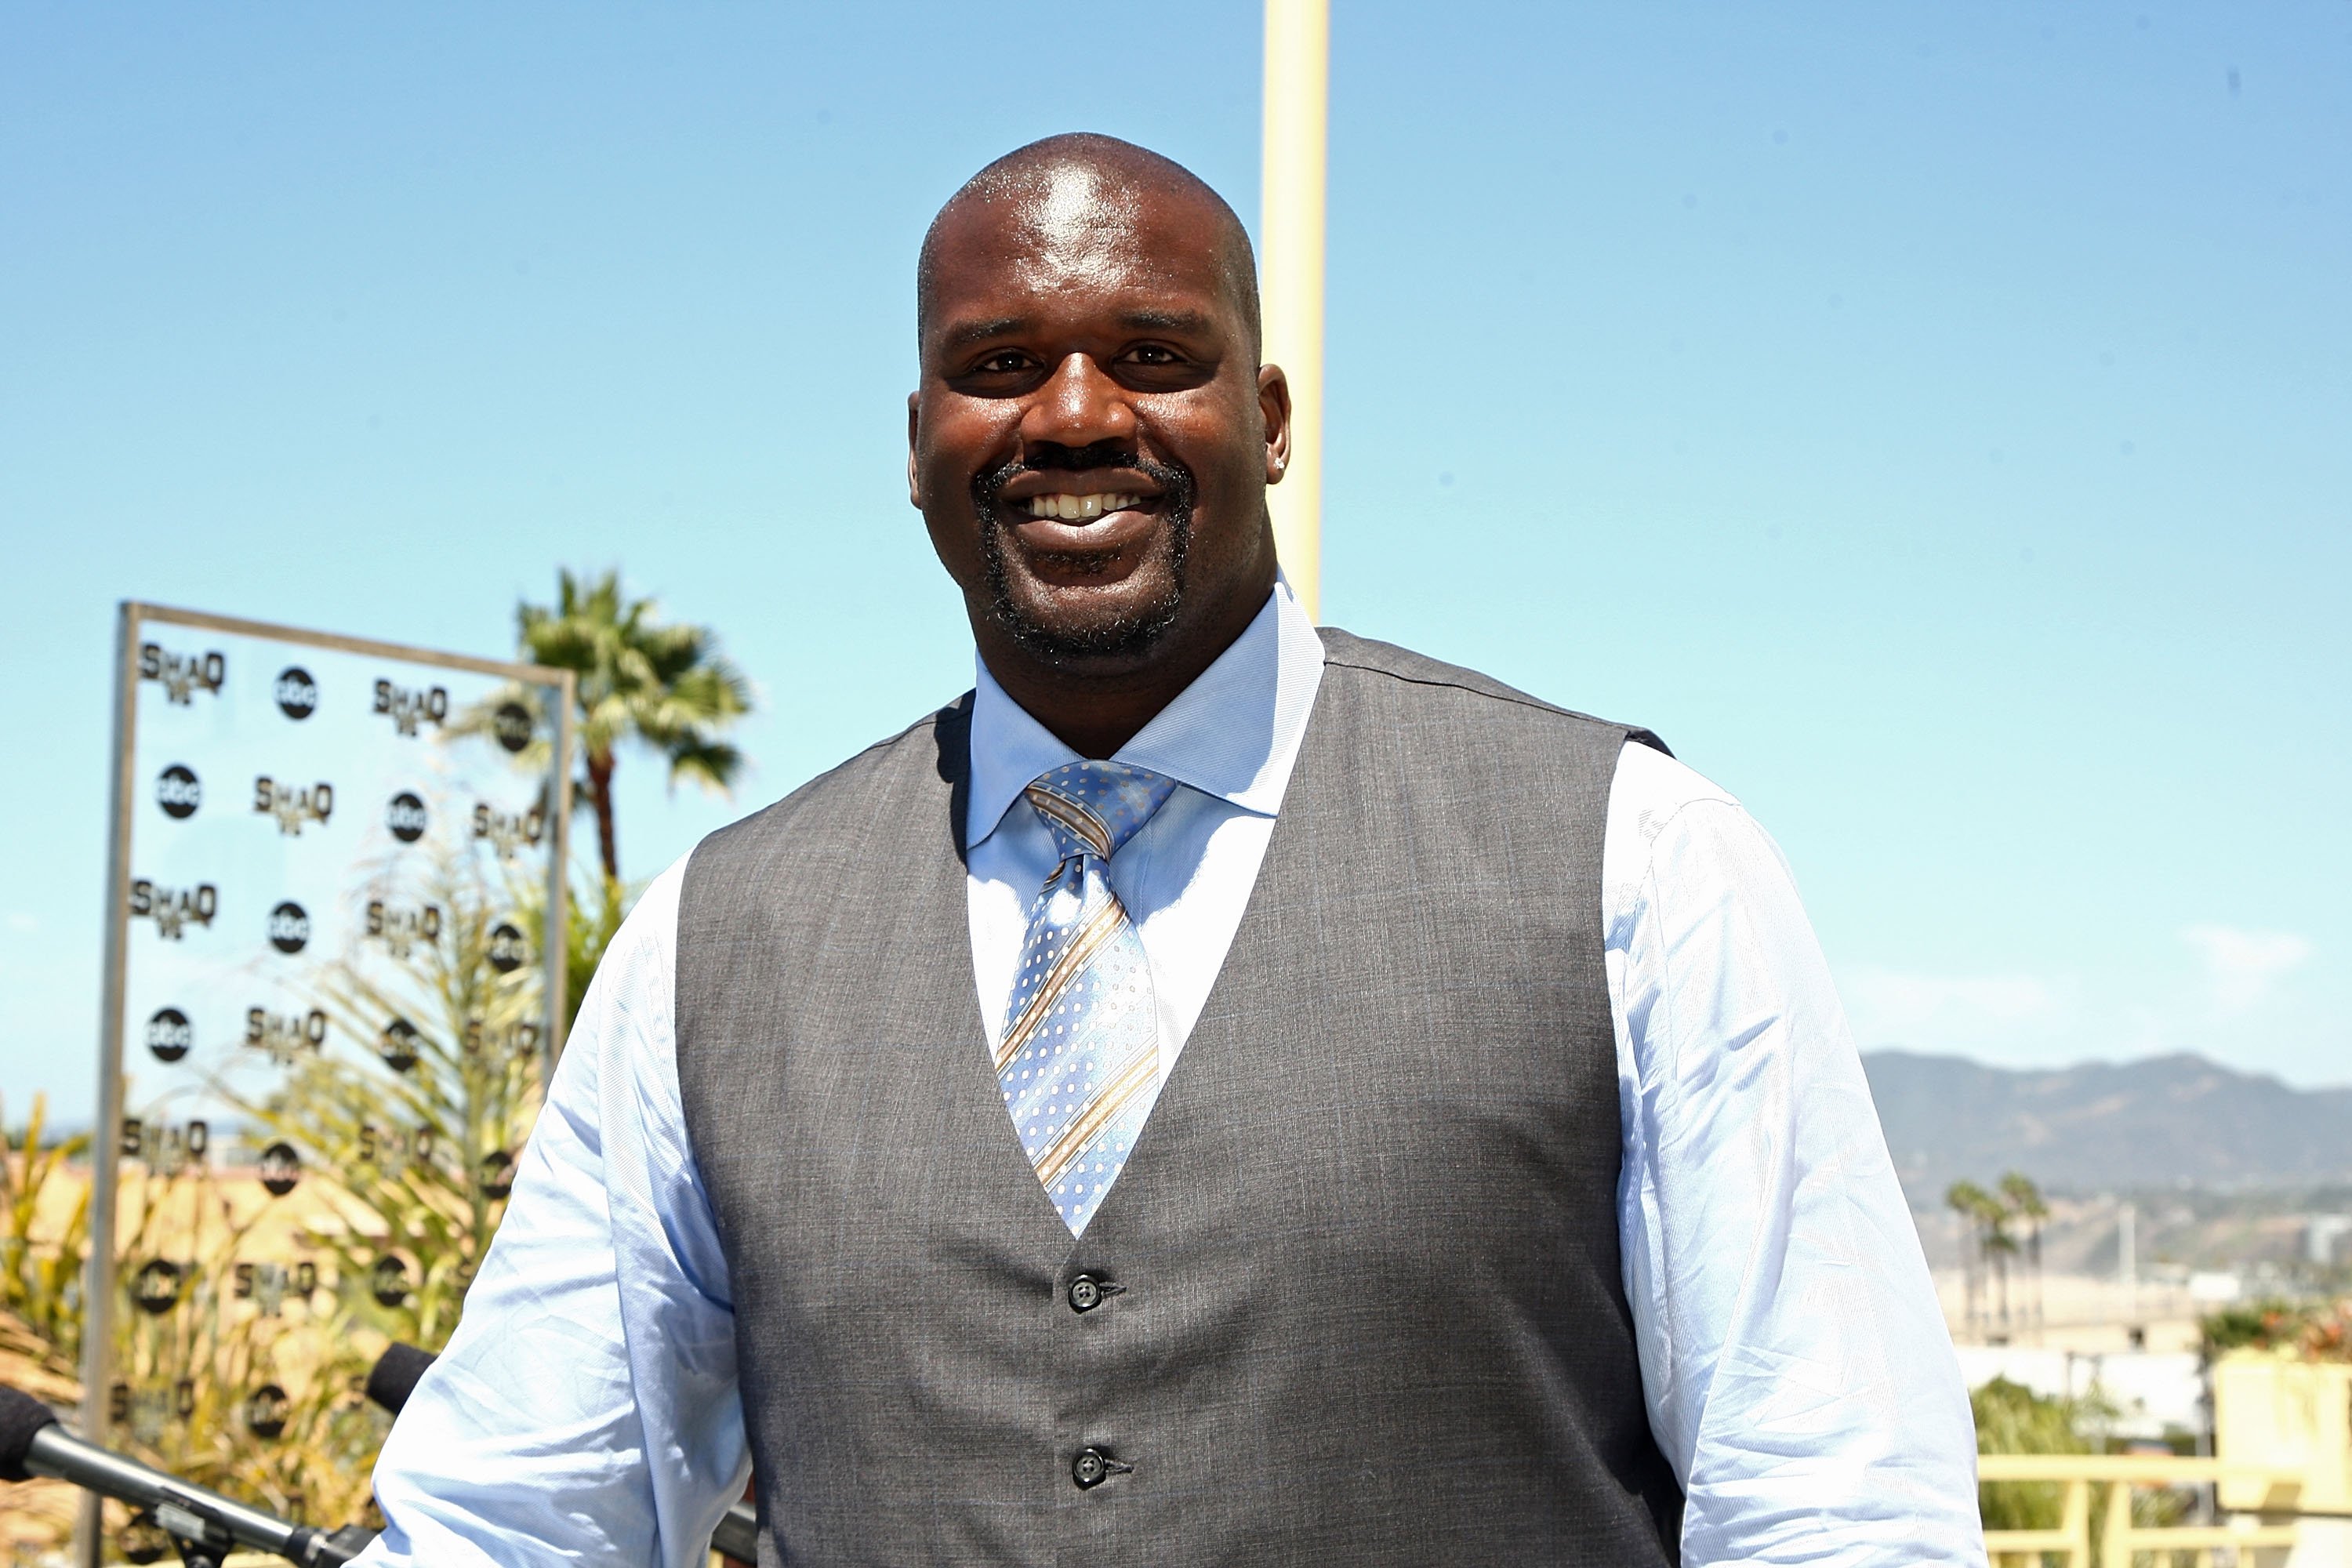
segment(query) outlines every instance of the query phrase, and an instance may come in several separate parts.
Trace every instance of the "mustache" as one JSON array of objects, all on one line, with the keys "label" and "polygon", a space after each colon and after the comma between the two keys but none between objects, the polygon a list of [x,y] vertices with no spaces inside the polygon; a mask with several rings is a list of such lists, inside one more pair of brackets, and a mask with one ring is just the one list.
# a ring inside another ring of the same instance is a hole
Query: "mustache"
[{"label": "mustache", "polygon": [[1077,447],[1042,442],[1033,445],[1024,455],[975,477],[972,487],[975,500],[984,518],[996,519],[1003,489],[1023,474],[1080,471],[1103,468],[1127,468],[1143,473],[1160,488],[1172,514],[1188,517],[1195,486],[1190,469],[1145,458],[1129,444],[1106,440]]}]

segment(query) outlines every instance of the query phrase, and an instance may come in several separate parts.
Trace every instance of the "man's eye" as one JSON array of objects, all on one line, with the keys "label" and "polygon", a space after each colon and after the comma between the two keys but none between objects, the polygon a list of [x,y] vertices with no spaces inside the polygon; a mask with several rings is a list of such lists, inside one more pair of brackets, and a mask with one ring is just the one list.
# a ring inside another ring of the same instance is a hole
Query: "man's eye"
[{"label": "man's eye", "polygon": [[1031,362],[1025,354],[1010,350],[987,356],[974,366],[975,372],[982,374],[1012,374],[1029,368]]},{"label": "man's eye", "polygon": [[1146,344],[1130,351],[1129,357],[1138,363],[1149,365],[1171,365],[1181,362],[1175,352],[1160,345]]}]

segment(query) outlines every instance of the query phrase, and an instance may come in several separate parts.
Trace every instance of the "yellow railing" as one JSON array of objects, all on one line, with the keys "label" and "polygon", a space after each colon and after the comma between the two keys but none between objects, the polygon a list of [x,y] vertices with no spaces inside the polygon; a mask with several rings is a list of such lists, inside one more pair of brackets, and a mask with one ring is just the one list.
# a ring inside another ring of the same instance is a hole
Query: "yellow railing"
[{"label": "yellow railing", "polygon": [[2135,1553],[2164,1553],[2154,1562],[2173,1568],[2186,1553],[2196,1568],[2215,1568],[2217,1551],[2233,1551],[2240,1564],[2253,1564],[2256,1551],[2274,1554],[2294,1547],[2298,1528],[2243,1514],[2218,1525],[2138,1526],[2132,1521],[2131,1494],[2137,1489],[2230,1482],[2260,1484],[2267,1499],[2291,1511],[2305,1476],[2300,1468],[2221,1459],[2155,1456],[2036,1455],[1979,1455],[1979,1481],[2053,1483],[2063,1487],[2061,1524],[2053,1530],[1986,1531],[1986,1546],[1994,1568],[2043,1568],[2053,1561],[2063,1568],[2093,1568],[2093,1489],[2105,1486],[2107,1498],[2095,1528],[2101,1568],[2133,1568]]}]

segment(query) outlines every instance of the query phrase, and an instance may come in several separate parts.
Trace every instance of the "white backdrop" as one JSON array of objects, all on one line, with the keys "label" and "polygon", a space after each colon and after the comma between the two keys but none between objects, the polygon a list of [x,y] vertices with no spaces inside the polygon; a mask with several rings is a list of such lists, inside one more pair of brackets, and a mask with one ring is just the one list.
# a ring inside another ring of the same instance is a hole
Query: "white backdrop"
[{"label": "white backdrop", "polygon": [[[125,609],[110,991],[100,1098],[110,1132],[100,1155],[93,1237],[98,1263],[89,1371],[93,1396],[107,1388],[104,1419],[131,1422],[141,1442],[203,1390],[134,1387],[135,1373],[105,1367],[104,1319],[120,1312],[184,1313],[197,1300],[254,1302],[275,1322],[289,1300],[309,1318],[311,1291],[331,1289],[310,1258],[288,1254],[286,1216],[300,1203],[307,1139],[261,1129],[238,1106],[264,1104],[304,1058],[333,1054],[383,1080],[385,1111],[360,1146],[380,1161],[453,1159],[430,1128],[404,1125],[396,1079],[416,1069],[416,1033],[451,1027],[433,977],[469,910],[483,925],[488,967],[527,991],[488,1045],[539,1056],[556,1043],[561,967],[533,940],[543,917],[559,934],[570,682],[557,672],[130,605]],[[201,1266],[188,1226],[114,1224],[127,1183],[203,1169],[229,1227],[250,1229],[254,1257],[207,1246]]]}]

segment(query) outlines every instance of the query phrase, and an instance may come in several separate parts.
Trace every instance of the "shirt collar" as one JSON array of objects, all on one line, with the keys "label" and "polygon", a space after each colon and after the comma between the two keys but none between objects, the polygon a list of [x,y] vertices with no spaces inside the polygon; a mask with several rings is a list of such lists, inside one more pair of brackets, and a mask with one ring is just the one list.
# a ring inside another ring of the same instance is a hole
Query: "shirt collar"
[{"label": "shirt collar", "polygon": [[[1278,581],[1266,605],[1229,647],[1116,754],[1115,759],[1174,778],[1181,784],[1261,816],[1276,816],[1323,671],[1324,647],[1286,583]],[[988,838],[1029,783],[1048,770],[1080,759],[1004,691],[978,658],[971,730],[971,785],[964,839],[968,847]]]}]

